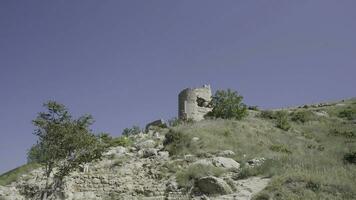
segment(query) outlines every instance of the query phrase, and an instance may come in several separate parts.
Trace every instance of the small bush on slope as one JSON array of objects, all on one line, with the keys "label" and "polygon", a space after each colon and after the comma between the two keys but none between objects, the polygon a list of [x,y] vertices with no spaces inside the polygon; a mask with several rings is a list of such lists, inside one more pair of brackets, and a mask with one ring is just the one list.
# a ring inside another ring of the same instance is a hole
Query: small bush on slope
[{"label": "small bush on slope", "polygon": [[347,152],[344,156],[344,161],[351,164],[356,164],[356,151],[348,153]]},{"label": "small bush on slope", "polygon": [[342,118],[347,118],[345,119],[351,120],[356,119],[356,109],[354,106],[353,108],[350,107],[346,108],[346,109],[339,112],[338,116]]},{"label": "small bush on slope", "polygon": [[276,126],[281,129],[286,131],[290,129],[291,127],[291,126],[288,120],[288,113],[284,111],[277,111],[276,114]]},{"label": "small bush on slope", "polygon": [[278,111],[264,110],[266,111],[262,111],[259,116],[260,118],[274,120],[277,127],[281,129],[286,131],[290,129],[291,127],[290,122],[289,124],[288,114],[287,112],[283,110],[284,111]]},{"label": "small bush on slope", "polygon": [[270,110],[264,110],[260,113],[259,117],[266,119],[276,119],[275,114],[275,112]]},{"label": "small bush on slope", "polygon": [[296,122],[305,123],[305,122],[313,120],[313,116],[314,117],[312,112],[308,110],[299,110],[301,111],[296,111],[291,114],[291,120]]}]

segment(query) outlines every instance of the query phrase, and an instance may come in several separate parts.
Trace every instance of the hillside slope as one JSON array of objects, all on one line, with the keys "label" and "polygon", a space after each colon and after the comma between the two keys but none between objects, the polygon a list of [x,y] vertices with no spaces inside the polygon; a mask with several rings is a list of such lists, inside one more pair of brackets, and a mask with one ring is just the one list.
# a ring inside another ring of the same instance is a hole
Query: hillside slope
[{"label": "hillside slope", "polygon": [[[146,133],[130,136],[130,142],[124,147],[120,146],[112,147],[104,154],[103,159],[89,164],[89,170],[84,172],[77,171],[65,180],[63,199],[253,199],[356,199],[356,98],[329,104],[318,104],[272,111],[249,111],[249,116],[240,121],[216,119],[192,123],[185,123],[169,128],[157,128]],[[20,176],[19,173],[13,174],[11,180],[7,180],[11,173],[0,177],[0,182],[7,186],[0,186],[0,199],[38,199],[38,191],[44,183],[40,168]],[[19,175],[17,179],[11,183],[15,175]]]}]

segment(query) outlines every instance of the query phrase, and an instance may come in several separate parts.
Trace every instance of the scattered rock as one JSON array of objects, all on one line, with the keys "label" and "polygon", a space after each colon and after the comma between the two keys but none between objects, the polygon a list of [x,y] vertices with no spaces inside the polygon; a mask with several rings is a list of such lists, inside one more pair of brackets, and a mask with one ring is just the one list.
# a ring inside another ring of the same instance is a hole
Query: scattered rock
[{"label": "scattered rock", "polygon": [[265,161],[267,159],[263,158],[254,158],[254,159],[247,161],[248,166],[253,167],[261,166]]},{"label": "scattered rock", "polygon": [[229,194],[233,192],[230,186],[222,179],[212,176],[208,176],[206,177],[200,178],[196,183],[197,188],[198,186],[199,191],[205,194],[210,195],[222,195]]},{"label": "scattered rock", "polygon": [[140,150],[141,149],[148,148],[152,148],[156,146],[156,142],[154,140],[148,139],[150,140],[147,140],[140,142],[135,145],[136,148]]},{"label": "scattered rock", "polygon": [[201,159],[196,161],[191,165],[208,165],[213,166],[212,160],[208,158],[204,159]]},{"label": "scattered rock", "polygon": [[186,154],[188,155],[184,155],[184,160],[189,162],[193,162],[197,160],[197,157],[191,154]]},{"label": "scattered rock", "polygon": [[221,168],[228,169],[237,170],[240,168],[240,164],[234,160],[230,158],[222,157],[212,157],[214,158],[210,158],[202,159],[198,160],[193,163],[194,164],[209,165]]},{"label": "scattered rock", "polygon": [[159,151],[158,154],[160,158],[165,159],[169,159],[169,152],[167,151]]},{"label": "scattered rock", "polygon": [[222,157],[216,157],[212,159],[212,162],[214,166],[222,168],[238,170],[240,168],[240,164],[234,160],[230,158]]},{"label": "scattered rock", "polygon": [[229,150],[225,150],[223,151],[222,151],[216,154],[219,156],[222,157],[230,157],[235,155],[235,153],[233,151]]},{"label": "scattered rock", "polygon": [[167,182],[166,187],[166,191],[169,192],[173,192],[178,190],[178,183],[174,180]]},{"label": "scattered rock", "polygon": [[329,117],[329,114],[325,111],[314,111],[313,113],[318,116],[325,117]]},{"label": "scattered rock", "polygon": [[147,149],[143,149],[142,152],[143,150],[142,157],[145,158],[151,157],[153,156],[157,156],[157,149],[153,148],[149,148]]},{"label": "scattered rock", "polygon": [[108,150],[108,151],[103,154],[104,157],[108,157],[112,156],[119,157],[126,155],[124,154],[127,153],[127,149],[126,148],[121,146],[116,146],[118,147],[113,147]]}]

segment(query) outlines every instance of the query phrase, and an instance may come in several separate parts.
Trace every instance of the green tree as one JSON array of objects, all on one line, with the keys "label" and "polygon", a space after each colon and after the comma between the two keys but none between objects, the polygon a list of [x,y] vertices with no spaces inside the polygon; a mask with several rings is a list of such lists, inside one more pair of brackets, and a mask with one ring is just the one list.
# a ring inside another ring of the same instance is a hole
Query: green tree
[{"label": "green tree", "polygon": [[208,113],[207,117],[208,116],[210,116],[218,118],[229,119],[241,119],[246,116],[247,116],[248,112],[247,111],[247,107],[243,102],[242,104],[243,97],[240,95],[235,91],[229,89],[227,90],[217,90],[213,97],[212,96],[212,101],[211,103],[213,107],[212,111]]},{"label": "green tree", "polygon": [[[53,192],[58,188],[61,189],[63,178],[80,165],[101,157],[103,148],[96,136],[91,131],[89,127],[93,122],[93,118],[89,115],[83,115],[77,119],[73,119],[65,106],[54,101],[49,101],[43,105],[48,110],[45,112],[39,112],[37,118],[32,122],[36,127],[34,133],[38,138],[37,144],[32,147],[29,153],[29,159],[39,163],[44,166],[45,175],[47,179],[45,189],[41,192],[42,199],[46,199],[50,195],[57,195]],[[53,173],[53,181],[50,183],[50,178]]]}]

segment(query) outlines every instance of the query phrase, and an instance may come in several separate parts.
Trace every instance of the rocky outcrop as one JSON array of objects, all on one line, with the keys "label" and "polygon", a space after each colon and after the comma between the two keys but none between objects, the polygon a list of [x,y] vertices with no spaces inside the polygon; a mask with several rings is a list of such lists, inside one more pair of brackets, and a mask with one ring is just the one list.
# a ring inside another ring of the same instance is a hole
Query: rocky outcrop
[{"label": "rocky outcrop", "polygon": [[21,195],[19,191],[16,187],[12,186],[8,186],[6,187],[0,186],[0,199],[3,200],[1,199],[10,200],[25,200],[25,197]]},{"label": "rocky outcrop", "polygon": [[200,179],[196,182],[196,186],[200,192],[201,191],[203,194],[214,195],[222,195],[229,194],[233,192],[230,186],[222,179],[212,176],[208,176]]},{"label": "rocky outcrop", "polygon": [[[146,134],[139,134],[131,137],[134,143],[131,147],[125,147],[119,146],[109,148],[100,161],[89,163],[82,167],[87,170],[78,170],[70,174],[64,181],[63,194],[65,200],[86,200],[117,199],[163,199],[173,200],[178,199],[194,199],[209,198],[218,198],[224,196],[224,199],[234,199],[233,195],[239,194],[243,191],[248,191],[250,189],[242,190],[239,182],[231,179],[239,170],[240,164],[231,158],[225,157],[235,155],[230,151],[223,151],[215,155],[211,154],[206,154],[206,158],[191,154],[180,157],[170,157],[168,152],[162,148],[163,134],[155,131],[150,131]],[[5,187],[0,187],[0,200],[27,200],[38,199],[38,190],[44,188],[45,182],[41,168],[23,176],[17,182]],[[207,176],[199,179],[192,190],[188,191],[180,187],[176,180],[176,173],[194,164],[201,164],[213,166],[223,169],[226,171],[221,177]],[[259,191],[256,189],[246,195],[249,199],[253,194]],[[168,165],[178,169],[176,172],[170,171]],[[241,191],[235,190],[240,187]],[[264,184],[261,184],[261,189]]]},{"label": "rocky outcrop", "polygon": [[194,164],[210,165],[213,166],[221,168],[228,170],[233,170],[237,171],[240,167],[240,164],[231,158],[221,157],[214,157],[212,158],[207,158],[199,160],[193,163]]}]

